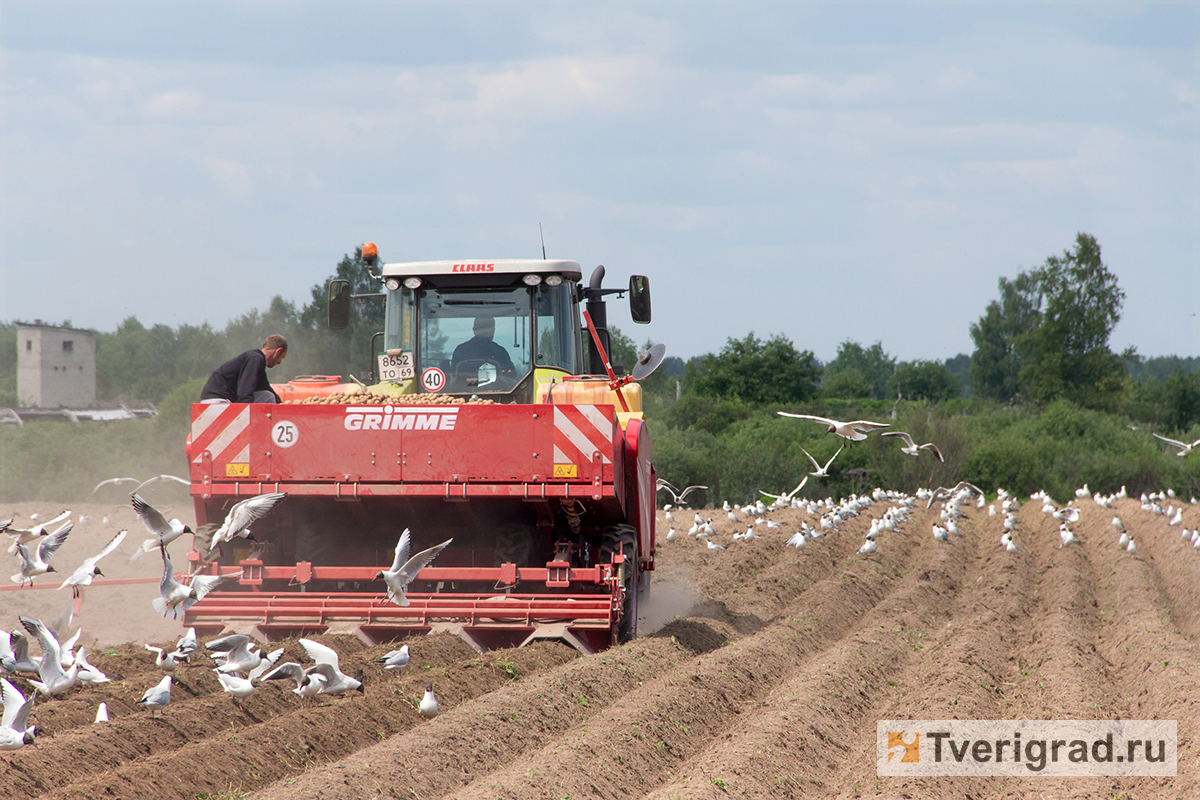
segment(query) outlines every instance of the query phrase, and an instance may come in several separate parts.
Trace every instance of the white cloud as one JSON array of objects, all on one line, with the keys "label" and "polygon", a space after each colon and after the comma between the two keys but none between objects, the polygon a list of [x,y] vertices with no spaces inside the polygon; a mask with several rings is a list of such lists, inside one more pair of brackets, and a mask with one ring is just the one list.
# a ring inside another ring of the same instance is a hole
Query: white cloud
[{"label": "white cloud", "polygon": [[202,102],[202,96],[196,91],[185,89],[177,89],[157,93],[150,96],[143,104],[143,111],[148,117],[165,118],[176,118],[190,116],[200,109]]},{"label": "white cloud", "polygon": [[207,159],[204,165],[213,180],[230,199],[243,203],[249,200],[252,187],[248,169],[244,164],[236,162],[217,159]]}]

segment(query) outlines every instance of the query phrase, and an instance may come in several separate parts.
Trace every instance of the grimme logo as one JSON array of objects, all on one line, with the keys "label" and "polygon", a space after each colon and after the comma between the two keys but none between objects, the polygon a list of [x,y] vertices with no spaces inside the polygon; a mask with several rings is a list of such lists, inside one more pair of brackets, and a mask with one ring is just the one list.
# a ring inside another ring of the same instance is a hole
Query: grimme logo
[{"label": "grimme logo", "polygon": [[1175,776],[1177,767],[1177,725],[1175,721],[1133,720],[1100,721],[1094,720],[984,721],[955,720],[894,720],[877,722],[877,775],[884,776]]},{"label": "grimme logo", "polygon": [[386,405],[382,406],[347,407],[344,419],[344,429],[354,431],[368,431],[427,430],[450,431],[455,429],[458,412],[458,407],[447,407],[435,409]]},{"label": "grimme logo", "polygon": [[919,762],[920,744],[920,733],[912,732],[912,743],[906,742],[903,733],[888,731],[888,761],[892,762],[893,756],[903,756],[897,759],[901,762]]}]

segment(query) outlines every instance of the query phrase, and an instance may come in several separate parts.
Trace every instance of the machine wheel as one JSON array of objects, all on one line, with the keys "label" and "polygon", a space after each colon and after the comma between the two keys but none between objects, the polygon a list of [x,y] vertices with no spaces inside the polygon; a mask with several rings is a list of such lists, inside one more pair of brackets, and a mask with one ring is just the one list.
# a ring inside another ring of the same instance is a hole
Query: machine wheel
[{"label": "machine wheel", "polygon": [[625,597],[617,630],[617,643],[624,643],[636,638],[639,595],[648,589],[648,580],[643,581],[638,560],[636,533],[632,526],[620,525],[607,529],[602,540],[600,562],[612,563],[612,556],[617,553],[623,553],[626,558],[618,568],[618,576],[625,590]]}]

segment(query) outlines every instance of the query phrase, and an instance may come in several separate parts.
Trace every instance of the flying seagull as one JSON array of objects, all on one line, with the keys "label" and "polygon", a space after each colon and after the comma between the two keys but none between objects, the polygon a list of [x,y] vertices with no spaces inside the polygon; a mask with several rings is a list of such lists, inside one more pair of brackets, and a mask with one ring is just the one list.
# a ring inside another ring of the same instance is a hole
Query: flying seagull
[{"label": "flying seagull", "polygon": [[49,535],[49,527],[53,525],[68,519],[71,514],[71,510],[65,510],[50,520],[36,525],[29,529],[11,529],[12,519],[8,520],[1,529],[13,540],[7,550],[8,554],[16,554],[18,544],[27,544],[37,539]]},{"label": "flying seagull", "polygon": [[160,581],[160,596],[153,599],[152,604],[155,610],[165,617],[169,611],[173,618],[178,618],[181,609],[184,612],[232,575],[194,576],[189,585],[179,583],[174,577],[173,567],[165,548],[160,547],[165,568]]},{"label": "flying seagull", "polygon": [[87,559],[77,568],[73,574],[60,585],[59,590],[69,585],[72,587],[73,596],[80,597],[81,587],[90,585],[96,575],[104,576],[97,564],[100,560],[118,547],[129,532],[123,529],[102,549],[100,553]]},{"label": "flying seagull", "polygon": [[827,432],[836,434],[850,441],[860,441],[867,438],[867,433],[876,429],[889,427],[889,424],[862,420],[847,422],[843,422],[819,416],[796,414],[780,411],[776,413],[783,416],[819,422],[828,426]]},{"label": "flying seagull", "polygon": [[391,570],[378,572],[374,578],[384,580],[388,588],[387,597],[399,606],[406,607],[411,605],[403,592],[418,573],[432,562],[442,550],[451,543],[452,539],[420,552],[409,559],[411,535],[407,527],[403,532],[396,547],[394,561]]},{"label": "flying seagull", "polygon": [[57,571],[49,562],[59,548],[65,541],[73,527],[73,521],[68,521],[52,535],[42,537],[32,552],[25,544],[17,544],[16,548],[21,561],[20,572],[12,576],[12,582],[22,584],[28,580],[31,587],[35,576]]},{"label": "flying seagull", "polygon": [[270,513],[280,501],[286,497],[286,493],[268,493],[249,498],[238,503],[231,507],[223,523],[213,534],[209,550],[210,554],[224,542],[229,542],[238,537],[253,539],[250,532],[250,525]]},{"label": "flying seagull", "polygon": [[693,491],[700,490],[705,490],[710,487],[702,485],[695,485],[689,486],[681,491],[665,480],[661,478],[657,480],[657,490],[667,490],[672,496],[675,503],[680,504],[684,501],[687,495]]},{"label": "flying seagull", "polygon": [[151,506],[135,493],[130,495],[133,508],[147,529],[154,536],[144,541],[139,551],[136,551],[132,560],[140,558],[139,553],[148,553],[161,546],[168,545],[176,539],[185,534],[193,533],[192,529],[179,520],[174,518],[168,521],[161,512]]},{"label": "flying seagull", "polygon": [[1189,444],[1158,435],[1155,432],[1154,437],[1180,448],[1176,455],[1182,457],[1186,456],[1192,452],[1198,446],[1200,446],[1200,438]]},{"label": "flying seagull", "polygon": [[814,477],[827,477],[829,468],[833,461],[843,448],[840,447],[822,467],[803,447],[801,449],[813,464],[815,471],[808,474]]},{"label": "flying seagull", "polygon": [[931,442],[917,446],[910,435],[904,432],[883,432],[881,436],[893,436],[900,437],[905,445],[901,447],[901,451],[912,456],[918,456],[921,449],[928,449],[939,461],[944,463],[944,459],[938,448]]}]

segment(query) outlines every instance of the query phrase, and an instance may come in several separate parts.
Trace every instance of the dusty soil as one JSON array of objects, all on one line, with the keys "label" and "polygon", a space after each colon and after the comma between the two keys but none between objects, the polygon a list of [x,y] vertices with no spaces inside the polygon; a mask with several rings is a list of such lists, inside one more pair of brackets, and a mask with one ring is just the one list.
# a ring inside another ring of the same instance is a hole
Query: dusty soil
[{"label": "dusty soil", "polygon": [[[0,756],[0,795],[7,797],[511,798],[676,797],[1194,798],[1200,792],[1200,553],[1180,538],[1180,528],[1124,499],[1117,511],[1137,537],[1136,557],[1117,549],[1111,511],[1086,500],[1075,531],[1083,545],[1058,548],[1057,523],[1029,501],[1020,509],[1016,555],[1000,548],[1001,518],[976,509],[959,527],[965,535],[943,545],[929,534],[940,507],[919,510],[898,534],[881,533],[877,555],[857,556],[863,532],[889,505],[881,502],[802,551],[782,546],[805,515],[792,509],[770,515],[785,524],[748,543],[731,540],[735,525],[712,511],[724,551],[712,551],[677,524],[679,540],[669,544],[661,515],[658,565],[639,640],[590,657],[553,643],[479,656],[450,635],[411,638],[412,662],[404,671],[382,671],[373,661],[386,647],[368,648],[350,637],[320,637],[340,652],[344,672],[365,668],[366,692],[300,702],[287,686],[263,686],[239,707],[221,692],[206,657],[181,670],[169,707],[153,717],[134,701],[161,677],[141,642],[174,642],[178,623],[153,618],[154,584],[90,588],[78,613],[91,660],[114,679],[35,706],[38,743]],[[880,778],[875,775],[875,720],[886,719],[1177,719],[1179,775],[1174,778]],[[127,554],[144,534],[129,511],[108,506],[75,510],[90,515],[59,553],[60,563],[73,565],[128,525]],[[52,619],[68,604],[67,593],[34,589],[0,592],[0,626],[11,627],[18,612]],[[112,577],[156,575],[155,562],[114,554],[101,565]],[[443,714],[426,722],[415,711],[425,683],[432,679]],[[1200,507],[1188,505],[1182,528],[1200,528]],[[108,702],[108,725],[90,724],[100,701]],[[1,511],[51,515],[60,509],[28,507]],[[302,660],[300,647],[287,641],[285,659]]]}]

